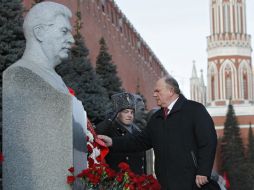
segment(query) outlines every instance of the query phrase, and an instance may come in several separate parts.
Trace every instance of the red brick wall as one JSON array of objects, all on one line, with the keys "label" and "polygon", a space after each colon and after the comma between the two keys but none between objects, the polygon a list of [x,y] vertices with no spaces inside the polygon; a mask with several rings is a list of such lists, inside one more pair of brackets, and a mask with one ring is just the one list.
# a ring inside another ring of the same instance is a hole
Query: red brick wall
[{"label": "red brick wall", "polygon": [[[82,16],[82,22],[83,24],[82,33],[85,39],[85,42],[90,51],[90,58],[93,65],[95,66],[96,60],[99,50],[99,41],[101,37],[104,37],[109,48],[109,51],[112,56],[113,61],[117,66],[118,70],[118,74],[122,81],[125,89],[130,92],[136,92],[137,86],[139,84],[139,90],[145,97],[147,101],[147,105],[149,109],[153,108],[156,104],[153,97],[152,98],[155,81],[162,76],[167,75],[167,72],[147,45],[137,32],[135,30],[117,6],[111,1],[106,1],[103,5],[101,0],[84,0],[80,2],[80,9]],[[65,5],[71,9],[74,16],[71,23],[74,23],[78,5],[76,0],[54,0],[54,1]],[[31,7],[33,0],[23,0],[25,7],[27,8]],[[122,19],[122,25],[119,24],[119,19]]]},{"label": "red brick wall", "polygon": [[[254,115],[242,115],[240,116],[236,116],[238,124],[241,125],[247,125],[251,123],[254,124]],[[215,124],[215,126],[224,126],[224,123],[226,119],[226,113],[225,116],[214,116],[212,117]]]}]

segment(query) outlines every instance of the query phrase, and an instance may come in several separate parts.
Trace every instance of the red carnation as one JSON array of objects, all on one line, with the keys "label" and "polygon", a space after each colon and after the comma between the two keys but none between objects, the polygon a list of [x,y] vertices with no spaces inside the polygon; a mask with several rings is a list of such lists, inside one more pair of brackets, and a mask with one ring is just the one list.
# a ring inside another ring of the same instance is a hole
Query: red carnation
[{"label": "red carnation", "polygon": [[106,168],[105,170],[107,174],[108,177],[111,178],[115,177],[116,174],[115,171],[109,168]]},{"label": "red carnation", "polygon": [[143,176],[139,176],[138,179],[138,183],[142,183],[146,180],[145,176],[141,175]]},{"label": "red carnation", "polygon": [[74,167],[70,167],[68,170],[69,172],[74,173]]},{"label": "red carnation", "polygon": [[90,170],[88,169],[86,169],[84,170],[76,176],[80,178],[86,176],[90,173]]},{"label": "red carnation", "polygon": [[122,170],[124,171],[128,171],[130,168],[131,167],[127,164],[128,163],[123,162],[119,163],[118,167]]},{"label": "red carnation", "polygon": [[92,166],[94,165],[94,161],[90,156],[87,160],[90,168]]},{"label": "red carnation", "polygon": [[93,149],[91,145],[89,144],[88,143],[87,148],[89,153],[92,153],[93,151]]},{"label": "red carnation", "polygon": [[107,168],[109,168],[109,165],[107,163],[103,162],[99,164],[101,165],[100,166]]},{"label": "red carnation", "polygon": [[119,174],[116,178],[116,179],[120,184],[122,182],[123,178],[123,174]]},{"label": "red carnation", "polygon": [[98,168],[97,173],[100,177],[101,176],[103,172],[103,168],[99,167],[101,168]]},{"label": "red carnation", "polygon": [[100,182],[100,177],[98,176],[92,176],[94,177],[90,179],[93,184],[96,185]]},{"label": "red carnation", "polygon": [[96,159],[99,163],[100,162],[102,161],[100,156],[97,156]]},{"label": "red carnation", "polygon": [[71,88],[69,87],[68,89],[70,94],[74,96],[75,96],[75,91]]},{"label": "red carnation", "polygon": [[67,182],[68,184],[72,184],[75,180],[75,177],[73,176],[67,176]]}]

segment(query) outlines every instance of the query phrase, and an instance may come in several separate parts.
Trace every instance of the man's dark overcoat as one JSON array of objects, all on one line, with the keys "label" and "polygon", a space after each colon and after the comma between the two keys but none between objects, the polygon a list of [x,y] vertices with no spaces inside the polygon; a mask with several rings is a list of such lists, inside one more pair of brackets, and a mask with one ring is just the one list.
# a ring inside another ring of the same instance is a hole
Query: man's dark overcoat
[{"label": "man's dark overcoat", "polygon": [[[129,153],[113,152],[109,152],[105,159],[107,164],[109,164],[110,168],[114,169],[115,171],[119,171],[119,166],[118,168],[119,163],[124,162],[128,164],[133,172],[140,175],[145,173],[145,153],[146,152],[143,151],[139,152]],[[128,136],[129,135],[131,136],[140,134],[142,132],[141,131],[137,126],[133,125],[132,129],[132,133],[131,133],[122,125],[118,122],[117,121],[111,122],[107,120],[106,120],[101,123],[97,125],[95,131],[99,134],[103,134],[112,137]]]},{"label": "man's dark overcoat", "polygon": [[158,110],[151,118],[146,129],[139,135],[135,137],[113,138],[113,146],[111,147],[111,151],[124,151],[128,152],[133,151],[138,151],[146,149],[153,148],[155,155],[155,172],[163,190],[196,190],[197,188],[195,184],[195,176],[198,175],[210,176],[214,160],[216,150],[217,138],[214,124],[212,119],[203,105],[193,101],[188,100],[181,94],[166,119],[164,119],[162,109]]}]

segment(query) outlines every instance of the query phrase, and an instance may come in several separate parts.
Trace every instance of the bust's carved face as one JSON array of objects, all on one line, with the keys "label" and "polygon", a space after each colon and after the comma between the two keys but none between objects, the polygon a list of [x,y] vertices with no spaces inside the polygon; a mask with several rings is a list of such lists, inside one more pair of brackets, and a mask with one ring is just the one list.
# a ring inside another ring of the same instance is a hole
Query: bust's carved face
[{"label": "bust's carved face", "polygon": [[143,98],[140,98],[136,100],[136,111],[135,109],[136,113],[135,111],[135,117],[139,119],[143,119],[145,116],[144,117],[145,113],[145,105],[142,99]]},{"label": "bust's carved face", "polygon": [[140,127],[144,128],[146,125],[146,116],[145,105],[143,100],[142,97],[136,94],[135,95],[135,100],[136,98],[135,102],[136,106],[135,104],[135,123]]},{"label": "bust's carved face", "polygon": [[59,64],[64,60],[68,58],[71,47],[74,42],[74,39],[71,33],[71,26],[69,20],[65,17],[61,15],[60,15],[58,16],[57,16],[53,24],[49,25],[43,30],[44,34],[43,35],[41,44],[43,52],[47,56],[49,60],[55,60],[54,62],[58,64]]}]

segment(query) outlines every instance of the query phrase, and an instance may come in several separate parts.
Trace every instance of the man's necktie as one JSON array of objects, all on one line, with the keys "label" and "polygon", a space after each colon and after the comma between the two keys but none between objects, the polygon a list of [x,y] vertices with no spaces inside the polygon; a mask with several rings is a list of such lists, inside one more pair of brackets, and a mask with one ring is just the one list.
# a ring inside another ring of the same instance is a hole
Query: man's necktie
[{"label": "man's necktie", "polygon": [[163,113],[164,119],[166,119],[168,114],[169,109],[167,108],[169,107],[164,107],[163,109]]}]

